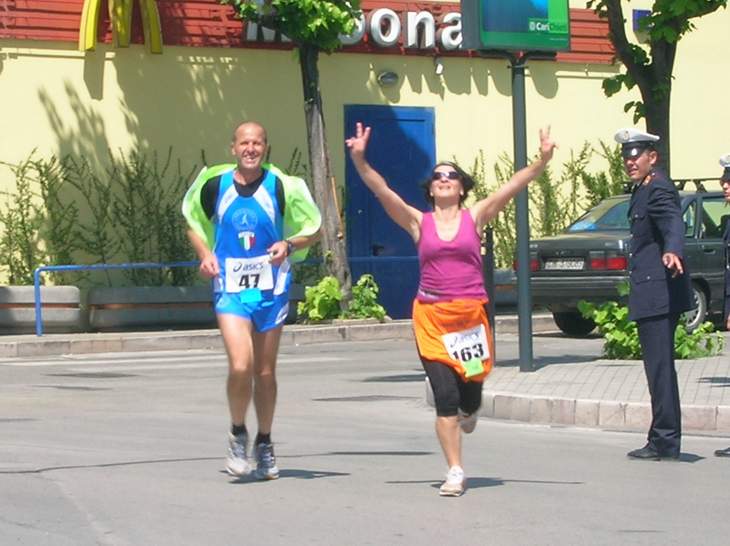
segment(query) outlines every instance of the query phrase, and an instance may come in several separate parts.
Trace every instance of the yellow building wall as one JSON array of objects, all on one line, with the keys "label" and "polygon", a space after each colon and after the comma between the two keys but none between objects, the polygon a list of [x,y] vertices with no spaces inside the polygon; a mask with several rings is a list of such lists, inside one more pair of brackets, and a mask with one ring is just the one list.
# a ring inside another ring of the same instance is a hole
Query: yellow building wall
[{"label": "yellow building wall", "polygon": [[730,109],[728,105],[728,90],[730,86],[730,61],[726,53],[730,50],[730,9],[721,11],[697,20],[695,30],[684,37],[679,44],[675,68],[675,77],[672,90],[671,125],[672,174],[676,177],[719,177],[723,170],[718,163],[719,156],[730,153]]},{"label": "yellow building wall", "polygon": [[[81,54],[70,44],[0,40],[0,117],[4,131],[0,131],[0,160],[13,163],[27,157],[34,148],[43,156],[73,152],[104,162],[108,150],[139,148],[164,152],[172,145],[175,155],[199,164],[202,150],[209,164],[229,160],[230,129],[241,119],[258,119],[268,128],[273,160],[285,165],[294,149],[306,150],[299,67],[293,52],[275,50],[165,47],[163,55],[148,55],[142,45],[118,50],[100,44],[96,52]],[[340,182],[344,177],[343,104],[386,104],[435,108],[437,157],[470,163],[481,149],[492,163],[501,152],[512,153],[512,112],[510,74],[506,61],[495,59],[442,58],[444,74],[436,76],[432,57],[340,53],[322,56],[320,66],[327,127],[335,174]],[[725,134],[730,115],[723,102],[723,89],[728,78],[721,52],[727,51],[730,14],[724,10],[696,21],[696,30],[680,42],[675,77],[672,116],[673,175],[677,176],[718,175],[717,156],[730,150]],[[602,78],[618,73],[619,66],[585,65],[531,61],[527,71],[528,154],[536,151],[538,126],[550,124],[560,145],[556,160],[562,163],[585,142],[610,141],[616,128],[632,125],[631,115],[623,112],[624,102],[638,98],[638,91],[605,98],[601,88]],[[401,75],[397,86],[381,89],[375,81],[376,73],[388,69]],[[7,172],[0,170],[0,189],[9,187]],[[630,8],[650,7],[651,2],[632,2]],[[584,7],[583,2],[570,2],[575,7]]]},{"label": "yellow building wall", "polygon": [[0,135],[0,159],[13,162],[23,159],[35,148],[42,154],[77,152],[104,160],[107,150],[140,148],[163,151],[172,145],[175,154],[200,162],[202,148],[211,163],[230,160],[229,145],[232,126],[240,119],[258,118],[267,126],[276,149],[289,150],[302,145],[305,136],[301,108],[301,89],[298,68],[292,52],[253,50],[166,47],[163,55],[148,55],[142,45],[118,50],[99,44],[97,51],[85,55],[66,45],[49,48],[47,44],[3,41],[0,46],[5,57],[0,75],[0,112],[6,128]]}]

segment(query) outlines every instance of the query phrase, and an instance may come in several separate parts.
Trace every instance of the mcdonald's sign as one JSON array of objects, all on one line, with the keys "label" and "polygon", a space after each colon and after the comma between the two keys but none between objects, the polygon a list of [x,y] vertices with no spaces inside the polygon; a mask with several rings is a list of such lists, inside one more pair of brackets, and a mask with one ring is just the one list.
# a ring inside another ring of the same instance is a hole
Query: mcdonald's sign
[{"label": "mcdonald's sign", "polygon": [[[113,43],[115,47],[129,47],[131,35],[132,15],[134,0],[108,0],[108,7],[112,28]],[[160,17],[156,0],[137,0],[141,14],[145,42],[150,52],[161,54],[163,42]],[[101,0],[84,0],[80,26],[78,46],[80,51],[94,51],[96,44]]]}]

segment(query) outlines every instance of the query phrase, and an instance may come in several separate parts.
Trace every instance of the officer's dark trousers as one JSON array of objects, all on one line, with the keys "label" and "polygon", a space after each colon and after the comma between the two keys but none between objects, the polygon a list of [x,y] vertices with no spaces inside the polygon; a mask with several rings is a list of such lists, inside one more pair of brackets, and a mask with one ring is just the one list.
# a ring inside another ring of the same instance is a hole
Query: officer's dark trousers
[{"label": "officer's dark trousers", "polygon": [[677,377],[674,360],[674,334],[680,315],[673,314],[645,318],[637,321],[639,337],[642,349],[644,364],[652,406],[652,421],[648,436],[648,443],[663,455],[679,455],[681,438],[681,413]]}]

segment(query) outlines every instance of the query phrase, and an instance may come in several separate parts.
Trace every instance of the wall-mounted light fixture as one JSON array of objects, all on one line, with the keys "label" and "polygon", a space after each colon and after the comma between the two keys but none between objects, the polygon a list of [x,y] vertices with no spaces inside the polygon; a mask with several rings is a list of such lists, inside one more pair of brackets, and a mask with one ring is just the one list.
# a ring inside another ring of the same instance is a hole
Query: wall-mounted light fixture
[{"label": "wall-mounted light fixture", "polygon": [[379,85],[382,87],[392,86],[398,83],[399,77],[397,73],[392,71],[382,71],[378,73],[376,78]]},{"label": "wall-mounted light fixture", "polygon": [[444,66],[441,58],[437,56],[435,57],[434,58],[434,71],[435,75],[440,76],[442,76],[444,72]]}]

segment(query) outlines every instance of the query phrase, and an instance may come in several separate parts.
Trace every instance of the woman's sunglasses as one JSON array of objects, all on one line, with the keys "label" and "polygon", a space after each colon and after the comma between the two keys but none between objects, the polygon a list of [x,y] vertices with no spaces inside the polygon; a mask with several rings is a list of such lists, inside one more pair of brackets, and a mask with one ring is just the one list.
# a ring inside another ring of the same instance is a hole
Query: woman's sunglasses
[{"label": "woman's sunglasses", "polygon": [[446,178],[452,180],[458,180],[460,177],[459,173],[455,171],[450,171],[446,172],[433,172],[432,177],[432,181],[437,181],[443,178]]}]

